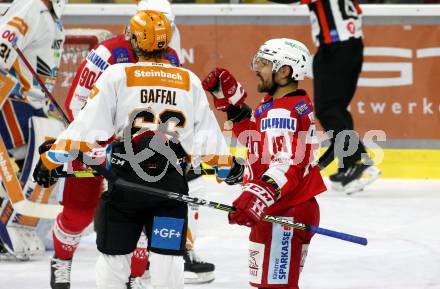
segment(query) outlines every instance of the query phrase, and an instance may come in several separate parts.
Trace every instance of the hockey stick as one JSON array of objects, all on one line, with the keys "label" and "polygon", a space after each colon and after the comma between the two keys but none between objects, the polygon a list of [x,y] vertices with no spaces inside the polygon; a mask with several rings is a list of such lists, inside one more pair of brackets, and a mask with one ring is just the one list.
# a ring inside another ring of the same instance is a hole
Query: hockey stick
[{"label": "hockey stick", "polygon": [[62,207],[59,205],[51,204],[47,204],[32,202],[24,196],[21,185],[11,164],[12,164],[7,150],[2,139],[0,137],[0,170],[1,182],[4,187],[6,192],[13,207],[19,214],[31,217],[51,219],[55,218],[61,211]]},{"label": "hockey stick", "polygon": [[[228,212],[232,212],[236,209],[231,206],[198,198],[188,196],[144,185],[128,181],[118,177],[110,171],[106,170],[106,168],[100,165],[91,165],[92,161],[91,158],[78,151],[78,159],[79,159],[109,181],[116,185],[128,190],[147,193],[154,196],[165,198],[187,203],[208,207]],[[366,246],[368,242],[366,238],[344,233],[296,222],[279,217],[276,216],[266,215],[263,220],[268,222],[290,227],[301,230],[304,230],[342,240]]]},{"label": "hockey stick", "polygon": [[[56,174],[55,177],[58,178],[68,178],[72,177],[81,178],[85,178],[92,177],[101,176],[101,174],[94,170],[84,170],[80,171],[74,171],[68,172],[64,171],[54,172]],[[207,176],[215,175],[215,170],[213,169],[202,169],[200,170],[201,174],[198,175],[209,175]],[[190,172],[194,172],[197,170],[191,169],[190,168]]]},{"label": "hockey stick", "polygon": [[31,73],[35,79],[36,79],[44,93],[51,101],[52,103],[56,108],[66,124],[70,124],[70,121],[62,109],[57,102],[54,97],[49,91],[38,75],[32,67],[20,49],[15,45],[14,44],[14,49],[15,49],[18,55]]}]

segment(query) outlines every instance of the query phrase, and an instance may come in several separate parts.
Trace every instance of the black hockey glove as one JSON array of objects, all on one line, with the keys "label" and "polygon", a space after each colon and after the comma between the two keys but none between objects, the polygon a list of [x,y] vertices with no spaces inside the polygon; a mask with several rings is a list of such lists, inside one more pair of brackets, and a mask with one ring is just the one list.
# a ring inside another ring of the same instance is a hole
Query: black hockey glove
[{"label": "black hockey glove", "polygon": [[33,177],[35,181],[39,185],[45,187],[43,188],[48,188],[56,183],[58,179],[57,176],[58,174],[56,170],[50,170],[45,167],[41,159],[42,158],[40,158],[35,168],[33,173]]},{"label": "black hockey glove", "polygon": [[241,184],[243,180],[243,177],[245,165],[245,160],[239,157],[234,157],[232,167],[228,176],[224,181],[226,184],[230,185]]},{"label": "black hockey glove", "polygon": [[[56,183],[58,178],[57,177],[58,173],[57,170],[50,170],[45,167],[40,156],[40,158],[33,172],[33,177],[35,181],[39,185],[45,187],[43,188],[48,188]],[[54,139],[50,139],[41,144],[38,150],[40,155],[48,151],[52,145],[56,140]]]},{"label": "black hockey glove", "polygon": [[41,155],[49,150],[50,150],[51,146],[55,143],[56,139],[49,139],[47,140],[40,145],[38,149],[39,154]]}]

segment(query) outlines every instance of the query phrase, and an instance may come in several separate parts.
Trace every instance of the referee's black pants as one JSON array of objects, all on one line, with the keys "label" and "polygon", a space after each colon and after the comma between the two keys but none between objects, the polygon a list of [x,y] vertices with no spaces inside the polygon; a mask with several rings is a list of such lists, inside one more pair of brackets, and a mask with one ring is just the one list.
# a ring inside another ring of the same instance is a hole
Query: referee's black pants
[{"label": "referee's black pants", "polygon": [[348,141],[357,143],[355,151],[351,156],[342,157],[339,153],[341,149],[334,149],[337,134],[345,130],[353,130],[354,126],[351,114],[347,108],[354,96],[363,61],[363,43],[361,39],[352,39],[328,45],[321,45],[314,57],[313,63],[314,85],[314,100],[316,116],[326,132],[333,131],[333,135],[330,148],[320,160],[320,162],[331,161],[336,156],[339,160],[339,168],[343,164],[342,169],[346,169],[361,159],[361,154],[366,152],[364,146],[358,137],[347,137],[343,142],[344,150],[348,149]]}]

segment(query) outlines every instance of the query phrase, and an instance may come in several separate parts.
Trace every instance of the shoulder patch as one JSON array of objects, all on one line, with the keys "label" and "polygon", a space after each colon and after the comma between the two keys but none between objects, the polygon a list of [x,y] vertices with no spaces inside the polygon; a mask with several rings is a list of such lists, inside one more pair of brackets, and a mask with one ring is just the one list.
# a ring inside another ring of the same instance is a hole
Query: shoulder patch
[{"label": "shoulder patch", "polygon": [[309,105],[303,100],[304,101],[301,101],[297,104],[294,106],[294,110],[296,110],[300,117],[301,116],[311,113],[311,109]]},{"label": "shoulder patch", "polygon": [[130,63],[130,59],[128,50],[125,48],[116,48],[112,50],[112,54],[114,58],[114,62],[117,63]]},{"label": "shoulder patch", "polygon": [[273,107],[273,101],[268,102],[264,103],[259,106],[258,107],[255,112],[256,117],[260,117],[263,113],[267,111]]}]

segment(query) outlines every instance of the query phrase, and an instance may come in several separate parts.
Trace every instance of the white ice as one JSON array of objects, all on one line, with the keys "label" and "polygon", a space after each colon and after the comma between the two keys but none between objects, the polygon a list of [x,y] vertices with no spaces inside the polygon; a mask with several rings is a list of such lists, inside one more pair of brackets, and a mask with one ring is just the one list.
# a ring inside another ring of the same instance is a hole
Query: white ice
[{"label": "white ice", "polygon": [[[366,247],[327,237],[316,235],[312,241],[305,267],[300,280],[300,288],[307,289],[440,289],[440,181],[379,180],[365,191],[352,196],[347,196],[341,193],[329,191],[318,197],[321,210],[321,227],[367,237],[370,242]],[[203,207],[201,214],[200,232],[196,245],[197,253],[206,260],[216,264],[216,280],[209,284],[185,286],[190,289],[232,289],[251,288],[247,282],[247,228],[227,225],[226,213]],[[49,288],[49,259],[52,253],[48,251],[42,259],[26,262],[0,262],[0,289],[36,289]],[[71,288],[86,289],[95,288],[94,266],[97,254],[94,243],[94,234],[84,238],[74,258]],[[206,199],[222,202],[229,205],[237,195],[240,188],[216,184],[214,180],[208,180]]]}]

